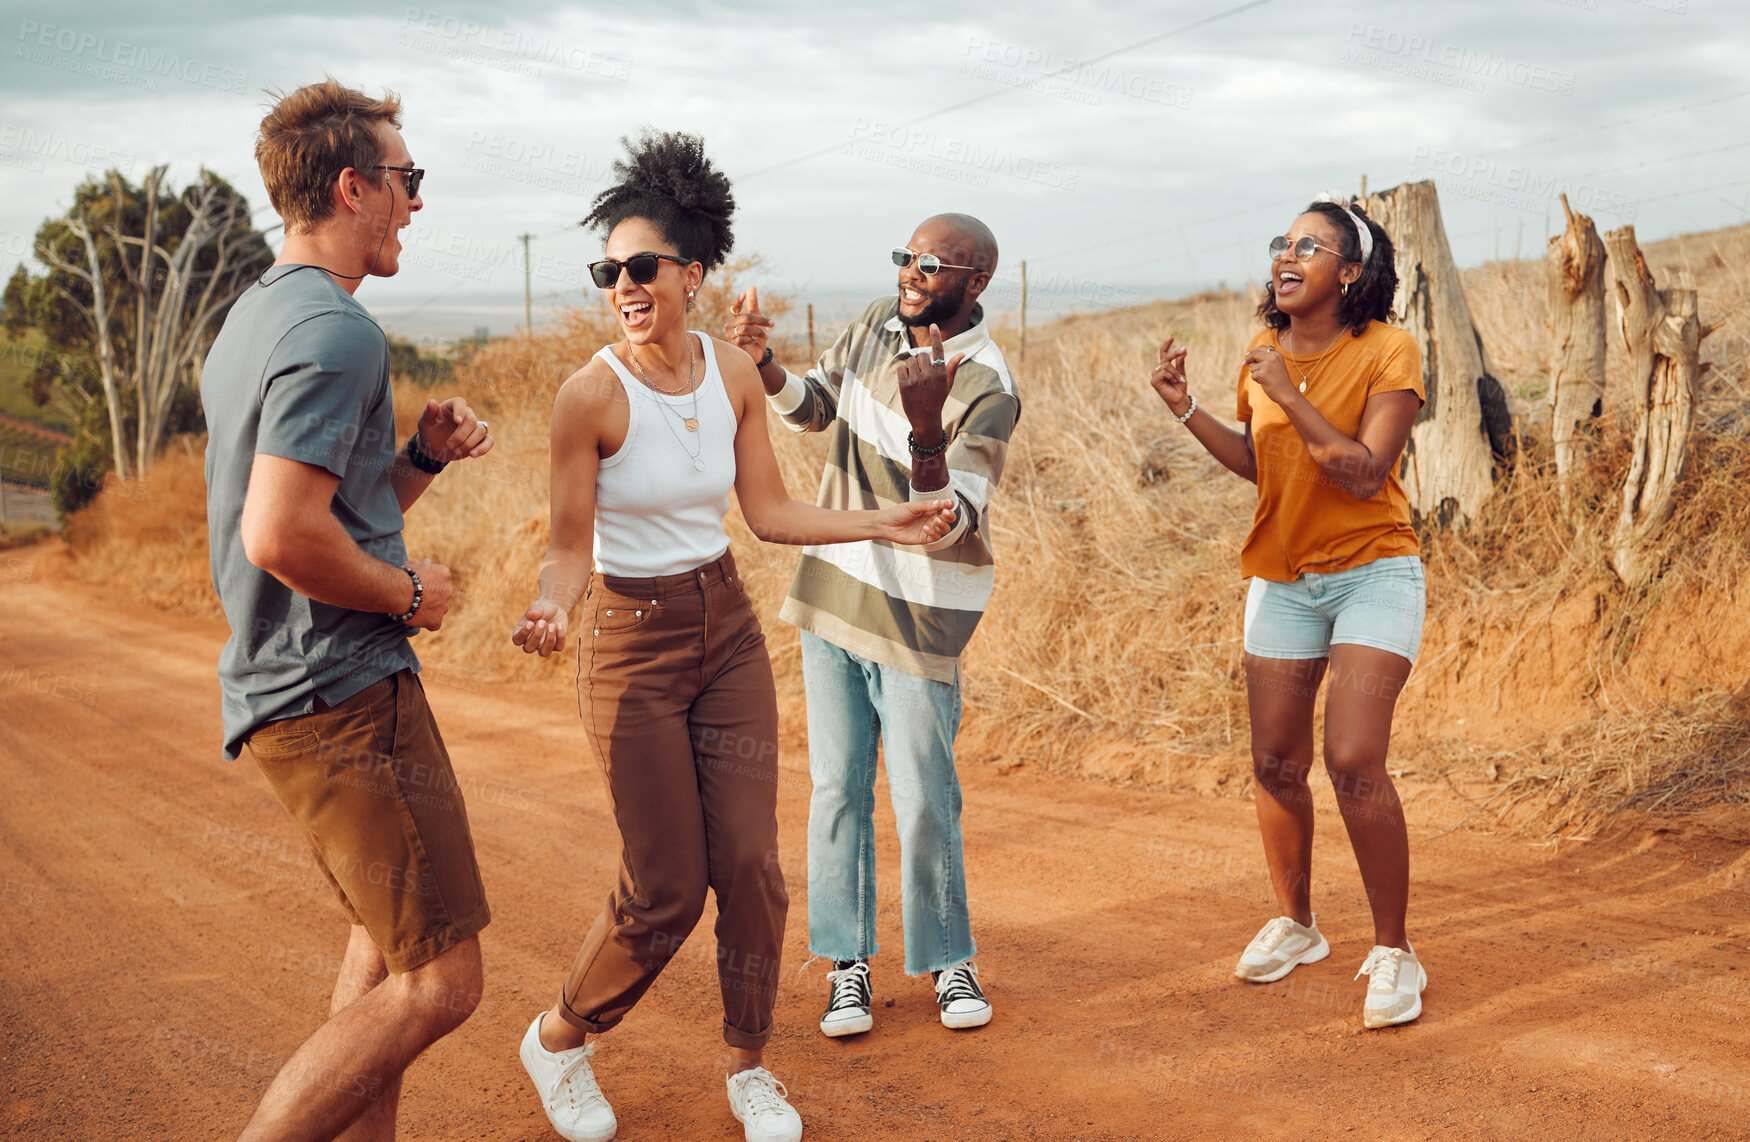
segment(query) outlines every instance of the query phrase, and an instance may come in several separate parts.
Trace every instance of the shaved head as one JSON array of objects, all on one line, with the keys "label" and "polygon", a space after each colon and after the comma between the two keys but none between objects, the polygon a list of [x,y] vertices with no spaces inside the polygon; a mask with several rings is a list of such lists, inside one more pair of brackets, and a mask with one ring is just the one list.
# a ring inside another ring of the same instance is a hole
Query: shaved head
[{"label": "shaved head", "polygon": [[932,216],[917,228],[921,232],[928,228],[944,239],[963,249],[961,256],[967,259],[964,264],[974,265],[988,273],[994,273],[998,260],[998,245],[994,235],[982,221],[968,214],[945,213]]}]

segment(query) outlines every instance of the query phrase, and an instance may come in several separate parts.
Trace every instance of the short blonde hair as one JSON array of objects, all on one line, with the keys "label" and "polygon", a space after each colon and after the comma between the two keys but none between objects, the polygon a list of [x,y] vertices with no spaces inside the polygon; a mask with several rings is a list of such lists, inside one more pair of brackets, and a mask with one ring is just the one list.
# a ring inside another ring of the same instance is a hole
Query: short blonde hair
[{"label": "short blonde hair", "polygon": [[377,130],[382,122],[399,129],[402,106],[399,96],[389,90],[378,100],[329,77],[287,93],[274,93],[277,99],[260,125],[254,153],[272,205],[284,221],[287,235],[306,232],[329,217],[333,210],[331,188],[338,175],[349,166],[367,175],[381,161],[382,153]]}]

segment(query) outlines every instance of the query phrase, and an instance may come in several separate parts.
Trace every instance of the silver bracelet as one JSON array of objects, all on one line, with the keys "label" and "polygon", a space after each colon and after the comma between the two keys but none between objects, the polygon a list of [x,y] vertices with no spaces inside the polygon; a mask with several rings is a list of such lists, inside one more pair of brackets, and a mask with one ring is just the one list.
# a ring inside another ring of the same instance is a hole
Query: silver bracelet
[{"label": "silver bracelet", "polygon": [[1190,405],[1186,413],[1182,416],[1175,415],[1175,419],[1182,424],[1186,423],[1195,412],[1197,408],[1197,400],[1195,394],[1190,394]]}]

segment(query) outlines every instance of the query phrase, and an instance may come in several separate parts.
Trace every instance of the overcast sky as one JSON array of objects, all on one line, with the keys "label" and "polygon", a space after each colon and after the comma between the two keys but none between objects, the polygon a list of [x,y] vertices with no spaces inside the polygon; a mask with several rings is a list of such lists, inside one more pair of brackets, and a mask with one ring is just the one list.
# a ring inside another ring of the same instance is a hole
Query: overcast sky
[{"label": "overcast sky", "polygon": [[697,132],[735,182],[737,251],[764,255],[769,284],[839,314],[892,287],[887,255],[925,215],[950,210],[979,214],[997,233],[1004,258],[989,306],[1012,310],[1020,258],[1041,309],[1095,308],[1265,275],[1267,243],[1317,191],[1434,178],[1459,263],[1541,253],[1546,236],[1560,229],[1559,190],[1606,228],[1633,222],[1643,240],[1742,223],[1750,216],[1750,145],[1739,126],[1750,109],[1750,26],[1742,0],[1499,0],[1458,4],[1379,0],[1100,3],[1036,0],[977,6],[865,4],[846,11],[805,3],[584,5],[522,0],[421,5],[302,0],[300,15],[256,15],[230,0],[7,2],[0,86],[0,270],[27,258],[36,227],[65,209],[80,178],[113,165],[135,180],[162,161],[180,186],[206,165],[243,189],[263,226],[275,222],[251,155],[268,88],[288,88],[331,74],[351,85],[399,91],[406,103],[404,134],[428,181],[397,279],[368,281],[358,296],[392,329],[416,333],[508,332],[521,318],[523,231],[532,241],[535,306],[579,299],[601,239],[576,228],[626,135],[644,125]]}]

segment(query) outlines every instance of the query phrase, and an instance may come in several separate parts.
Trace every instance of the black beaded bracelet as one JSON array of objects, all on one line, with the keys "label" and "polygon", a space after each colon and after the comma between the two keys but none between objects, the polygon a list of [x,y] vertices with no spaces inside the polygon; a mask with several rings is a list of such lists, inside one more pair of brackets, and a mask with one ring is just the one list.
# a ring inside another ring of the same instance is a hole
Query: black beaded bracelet
[{"label": "black beaded bracelet", "polygon": [[410,567],[401,566],[411,579],[414,587],[414,594],[410,608],[405,613],[389,616],[395,621],[405,623],[410,621],[418,611],[422,603],[423,597],[423,589],[421,581],[417,575]]},{"label": "black beaded bracelet", "polygon": [[907,444],[911,452],[919,458],[928,459],[939,455],[946,450],[949,444],[949,435],[944,431],[942,438],[936,446],[926,449],[918,445],[912,432],[908,430]]},{"label": "black beaded bracelet", "polygon": [[441,473],[447,465],[447,462],[439,461],[426,455],[419,445],[417,432],[410,437],[405,450],[410,462],[421,471],[433,475]]},{"label": "black beaded bracelet", "polygon": [[764,353],[758,362],[756,368],[762,369],[773,361],[774,357],[774,353],[772,348],[769,343]]}]

